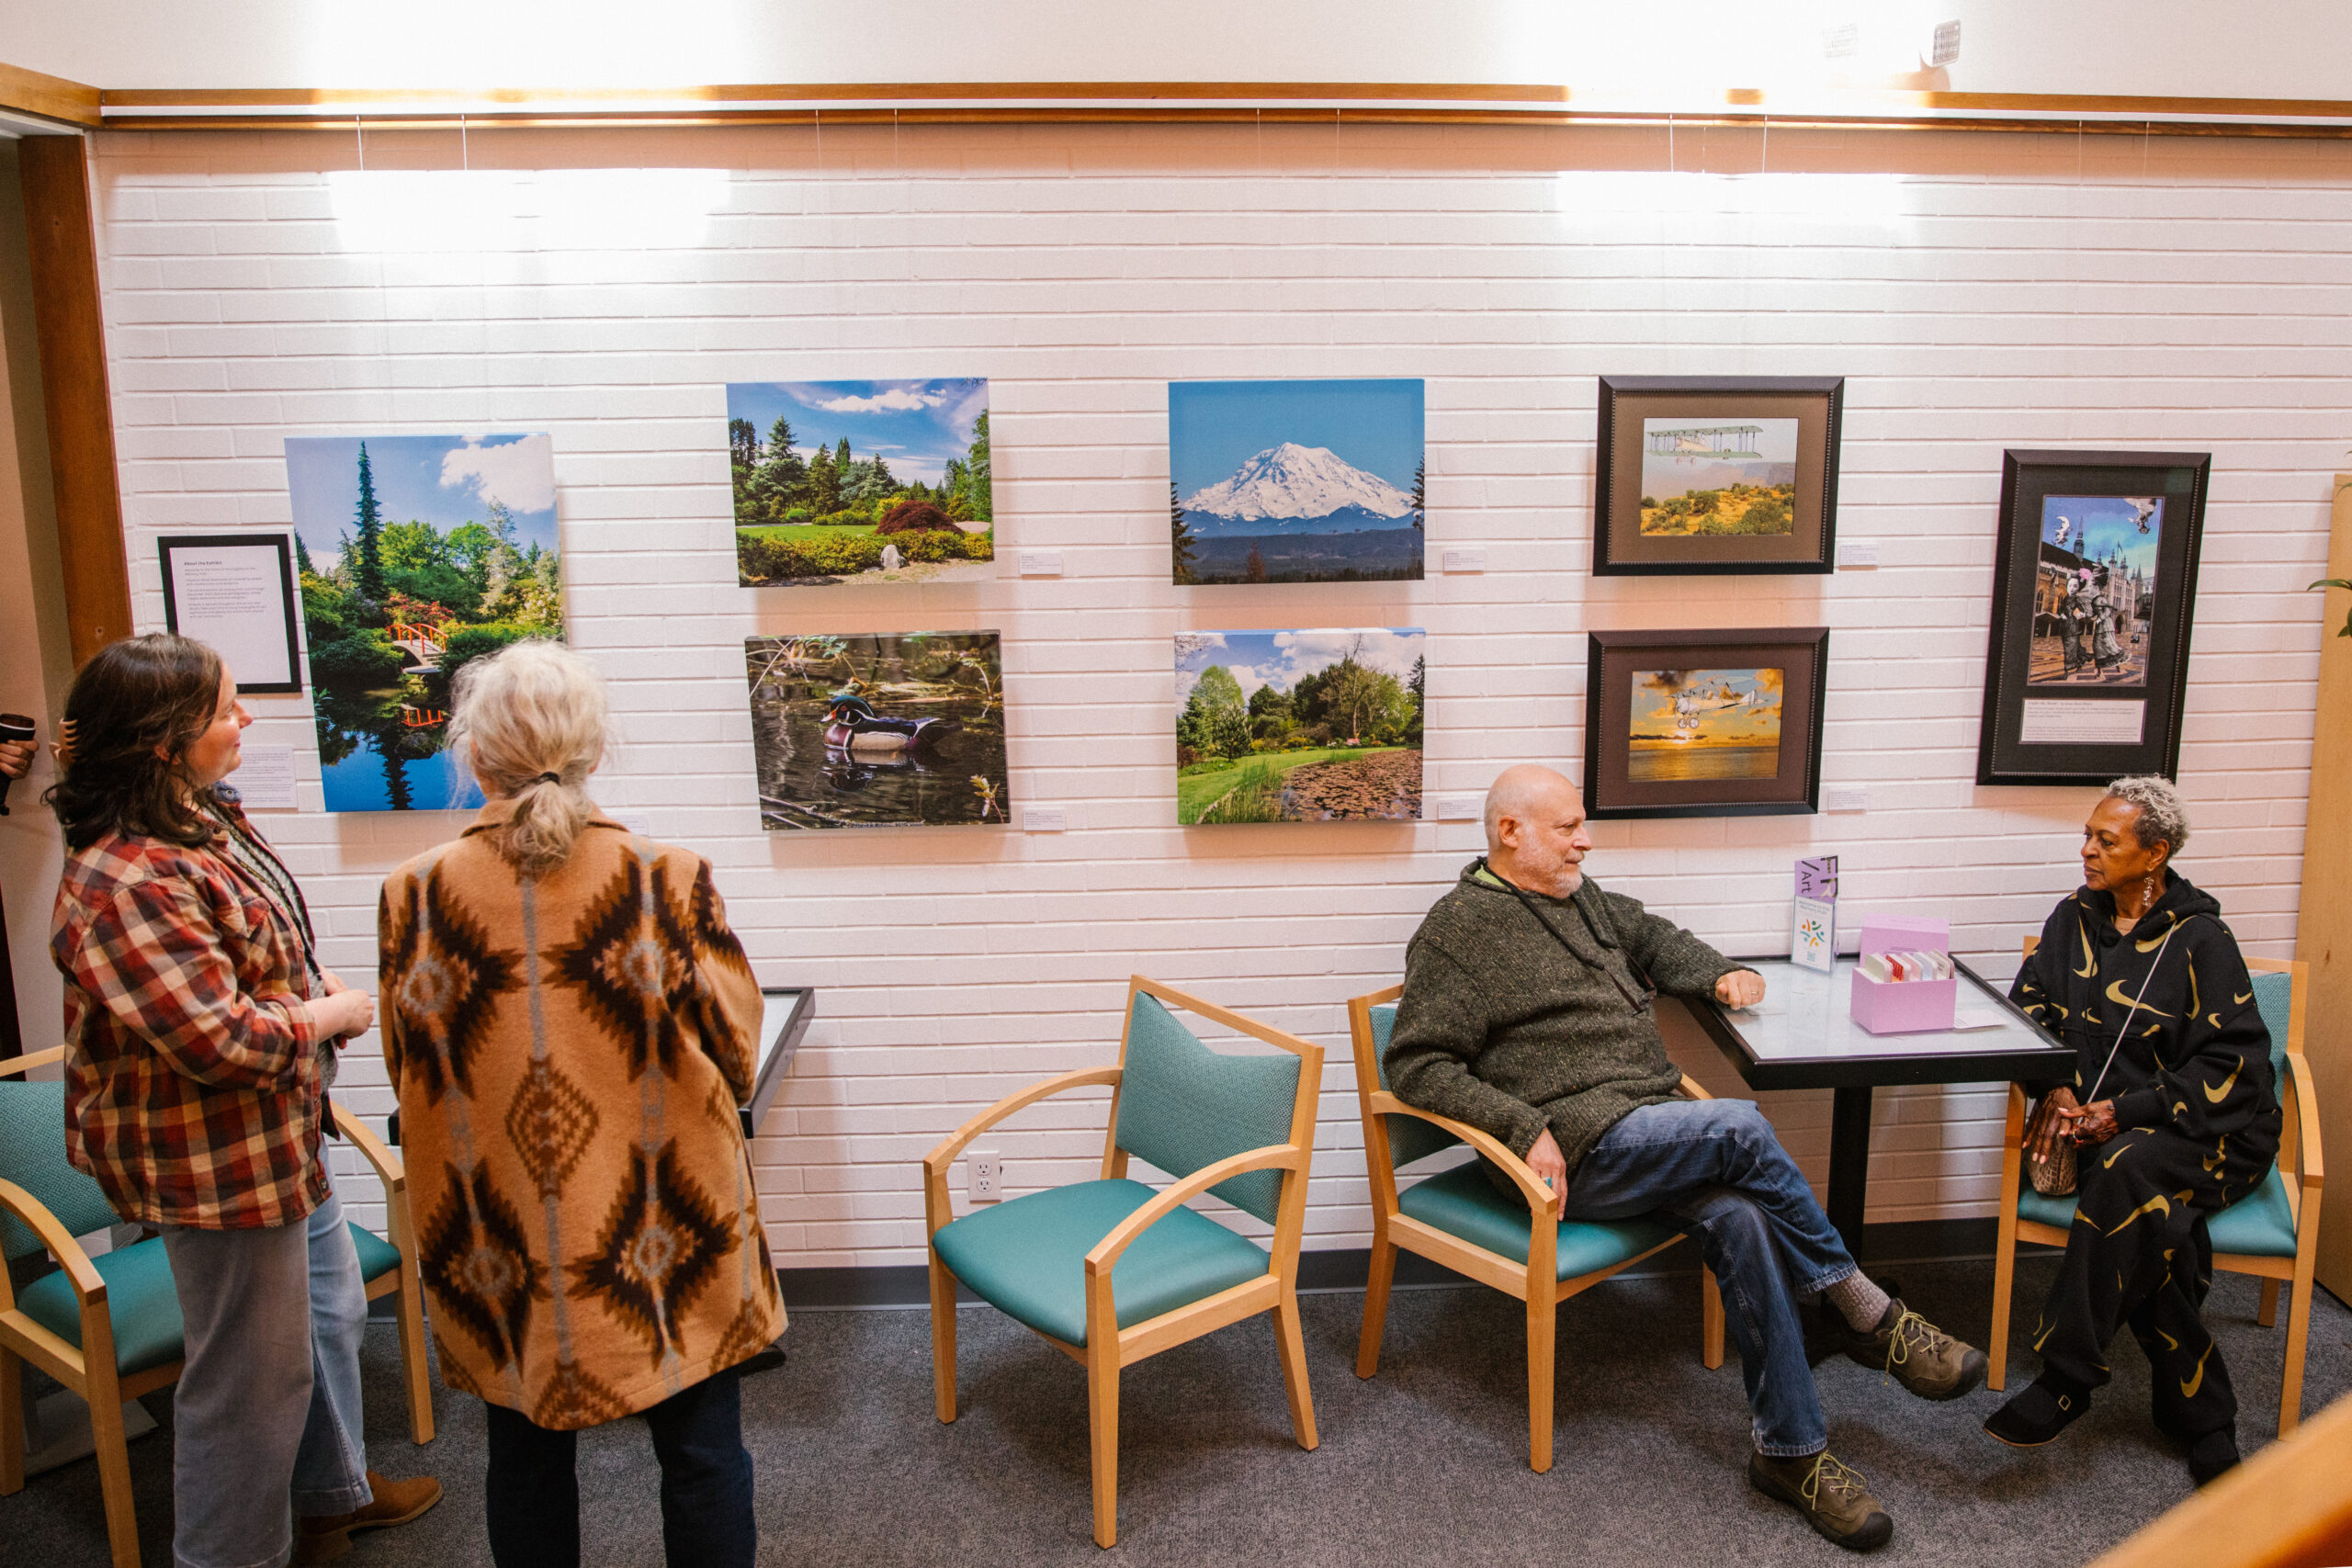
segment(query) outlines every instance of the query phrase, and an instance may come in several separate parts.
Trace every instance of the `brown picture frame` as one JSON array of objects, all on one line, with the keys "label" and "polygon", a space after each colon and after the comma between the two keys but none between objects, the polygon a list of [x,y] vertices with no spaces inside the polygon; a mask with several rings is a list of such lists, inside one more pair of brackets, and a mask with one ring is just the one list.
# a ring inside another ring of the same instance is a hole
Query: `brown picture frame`
[{"label": "brown picture frame", "polygon": [[[1842,438],[1843,377],[1695,377],[1603,376],[1599,380],[1593,575],[1704,575],[1827,573],[1834,570],[1837,498]],[[1792,532],[1784,536],[1701,535],[1645,536],[1641,533],[1645,420],[1657,419],[1722,422],[1764,417],[1798,419]]]},{"label": "brown picture frame", "polygon": [[[1607,818],[1811,814],[1818,810],[1829,627],[1689,629],[1589,632],[1584,795],[1588,818]],[[1635,671],[1728,671],[1768,668],[1782,670],[1779,759],[1771,778],[1635,779],[1632,772],[1632,682]]]}]

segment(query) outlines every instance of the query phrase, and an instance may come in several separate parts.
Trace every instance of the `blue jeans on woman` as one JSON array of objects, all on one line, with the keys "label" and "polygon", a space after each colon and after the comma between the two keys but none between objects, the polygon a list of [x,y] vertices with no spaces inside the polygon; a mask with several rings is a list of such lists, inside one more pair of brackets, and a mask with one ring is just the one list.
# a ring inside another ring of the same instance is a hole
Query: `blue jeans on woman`
[{"label": "blue jeans on woman", "polygon": [[338,1202],[333,1197],[303,1223],[230,1231],[164,1226],[162,1233],[184,1322],[185,1365],[174,1392],[175,1561],[182,1568],[274,1568],[287,1562],[292,1547],[292,1516],[347,1512],[369,1502],[362,1438],[356,1340],[367,1312],[356,1258]]},{"label": "blue jeans on woman", "polygon": [[1826,1447],[1826,1426],[1805,1351],[1796,1300],[1854,1274],[1858,1268],[1758,1106],[1745,1100],[1675,1101],[1637,1109],[1616,1123],[1587,1154],[1567,1180],[1565,1216],[1571,1220],[1619,1220],[1659,1211],[1699,1229],[1705,1260],[1717,1277],[1731,1333],[1739,1350],[1758,1450],[1776,1459],[1809,1455]]},{"label": "blue jeans on woman", "polygon": [[[752,1461],[741,1440],[740,1371],[730,1367],[643,1411],[662,1472],[661,1495],[665,1558],[671,1568],[752,1568],[756,1544]],[[581,1559],[575,1431],[542,1428],[514,1409],[489,1404],[485,1503],[492,1555],[498,1568],[577,1568]]]}]

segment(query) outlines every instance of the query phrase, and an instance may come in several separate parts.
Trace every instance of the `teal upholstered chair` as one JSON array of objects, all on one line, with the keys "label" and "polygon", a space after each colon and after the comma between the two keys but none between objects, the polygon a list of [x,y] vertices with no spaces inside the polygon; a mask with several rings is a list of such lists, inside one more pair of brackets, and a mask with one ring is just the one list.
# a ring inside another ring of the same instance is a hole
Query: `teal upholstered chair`
[{"label": "teal upholstered chair", "polygon": [[29,1359],[88,1404],[113,1563],[119,1568],[138,1568],[140,1555],[122,1414],[123,1402],[175,1382],[181,1371],[183,1324],[163,1242],[153,1238],[90,1258],[73,1238],[112,1225],[119,1219],[96,1181],[68,1164],[63,1143],[63,1084],[8,1080],[10,1077],[62,1060],[62,1047],[0,1063],[0,1251],[10,1260],[46,1251],[62,1266],[19,1291],[0,1271],[0,1495],[17,1493],[25,1482],[22,1362]]},{"label": "teal upholstered chair", "polygon": [[[967,1122],[924,1159],[937,1413],[942,1423],[956,1419],[956,1292],[958,1281],[1087,1367],[1091,1416],[1094,1539],[1105,1549],[1115,1543],[1120,1369],[1260,1312],[1272,1311],[1296,1442],[1310,1450],[1317,1444],[1295,1291],[1323,1053],[1313,1043],[1136,976],[1131,982],[1119,1066],[1066,1072],[1008,1097]],[[978,1134],[1027,1106],[1069,1089],[1101,1084],[1114,1087],[1101,1179],[1025,1194],[955,1218],[946,1182],[951,1165]],[[1185,1206],[1188,1200],[1207,1190],[1275,1227],[1270,1250]],[[1169,1010],[1172,1005],[1279,1048],[1274,1055],[1213,1052]],[[1179,1179],[1159,1191],[1126,1177],[1131,1154]]]},{"label": "teal upholstered chair", "polygon": [[[1376,1373],[1396,1251],[1420,1255],[1526,1303],[1531,1467],[1541,1473],[1552,1466],[1556,1318],[1559,1303],[1682,1239],[1681,1227],[1661,1217],[1645,1216],[1621,1222],[1535,1224],[1532,1215],[1551,1204],[1550,1190],[1504,1145],[1478,1129],[1408,1106],[1388,1090],[1382,1060],[1388,1043],[1401,985],[1350,1000],[1349,1012],[1373,1201],[1374,1239],[1356,1374],[1367,1380]],[[1504,1170],[1518,1186],[1522,1201],[1515,1203],[1499,1194],[1474,1160],[1398,1190],[1398,1169],[1464,1143]],[[1723,1362],[1723,1318],[1716,1281],[1702,1266],[1702,1361],[1711,1370]],[[1710,1098],[1686,1075],[1682,1091],[1693,1098]]]},{"label": "teal upholstered chair", "polygon": [[[2271,1035],[2273,1068],[2284,1115],[2279,1159],[2256,1191],[2207,1221],[2217,1269],[2258,1276],[2263,1282],[2257,1322],[2275,1327],[2279,1284],[2291,1284],[2278,1431],[2285,1438],[2299,1423],[2318,1229],[2323,1168],[2317,1102],[2303,1050],[2308,975],[2304,962],[2247,959],[2257,1007]],[[2021,1085],[2009,1085],[2001,1190],[2014,1196],[2002,1205],[1996,1264],[1988,1386],[2004,1389],[2016,1253],[2021,1241],[2064,1247],[2075,1204],[2073,1197],[2044,1197],[2024,1177],[2022,1148],[2028,1098]]]}]

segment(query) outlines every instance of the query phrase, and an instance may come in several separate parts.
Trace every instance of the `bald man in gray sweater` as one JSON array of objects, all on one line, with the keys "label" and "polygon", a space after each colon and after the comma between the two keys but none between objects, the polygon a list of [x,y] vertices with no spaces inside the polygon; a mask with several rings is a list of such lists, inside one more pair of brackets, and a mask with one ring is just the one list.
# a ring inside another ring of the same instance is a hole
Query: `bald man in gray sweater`
[{"label": "bald man in gray sweater", "polygon": [[1890,1297],[1860,1272],[1770,1126],[1751,1100],[1677,1099],[1681,1074],[1666,1055],[1652,1003],[1658,993],[1745,1007],[1762,999],[1764,980],[1631,897],[1604,891],[1581,871],[1591,843],[1577,790],[1555,771],[1524,764],[1500,774],[1487,797],[1487,852],[1432,908],[1408,946],[1406,978],[1384,1065],[1392,1089],[1408,1103],[1479,1127],[1508,1145],[1553,1191],[1555,1220],[1616,1220],[1657,1211],[1698,1230],[1740,1353],[1754,1421],[1751,1483],[1796,1507],[1822,1535],[1850,1550],[1870,1551],[1892,1538],[1892,1520],[1856,1472],[1833,1458],[1797,1315],[1797,1296],[1820,1292],[1846,1322],[1848,1353],[1928,1399],[1958,1399],[1983,1381],[1986,1359]]}]

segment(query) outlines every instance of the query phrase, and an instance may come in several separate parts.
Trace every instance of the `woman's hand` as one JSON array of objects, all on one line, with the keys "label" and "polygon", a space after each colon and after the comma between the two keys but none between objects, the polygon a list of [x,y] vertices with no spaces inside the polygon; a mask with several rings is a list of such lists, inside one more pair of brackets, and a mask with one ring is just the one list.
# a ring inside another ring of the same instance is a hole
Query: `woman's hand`
[{"label": "woman's hand", "polygon": [[2067,1130],[2062,1119],[2076,1113],[2080,1107],[2071,1089],[2060,1087],[2045,1095],[2028,1125],[2023,1141],[2024,1151],[2034,1163],[2046,1165],[2055,1161],[2059,1155],[2059,1141]]},{"label": "woman's hand", "polygon": [[2080,1145],[2098,1145],[2109,1141],[2120,1131],[2116,1117],[2114,1101],[2108,1099],[2072,1111],[2061,1110],[2056,1116],[2066,1123],[2066,1134]]},{"label": "woman's hand", "polygon": [[311,1028],[319,1040],[354,1038],[366,1032],[373,1021],[374,999],[365,991],[346,987],[311,1000],[306,1004]]}]

